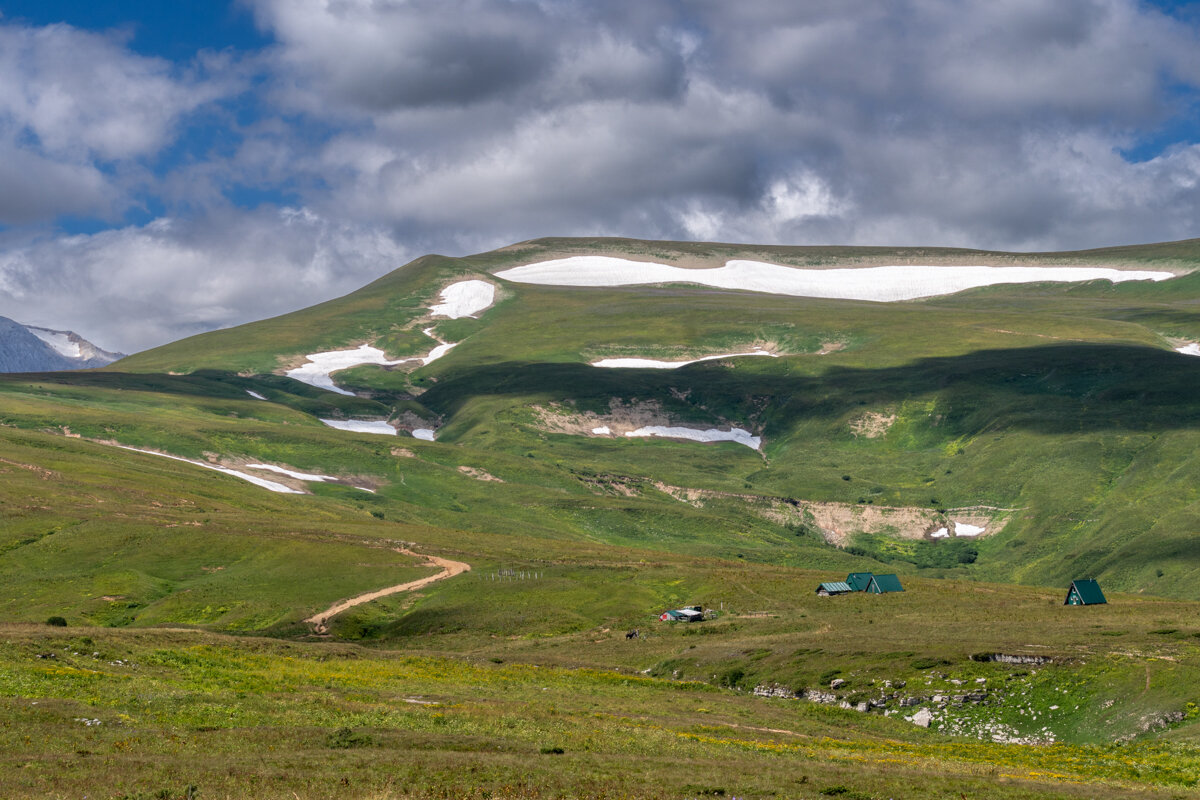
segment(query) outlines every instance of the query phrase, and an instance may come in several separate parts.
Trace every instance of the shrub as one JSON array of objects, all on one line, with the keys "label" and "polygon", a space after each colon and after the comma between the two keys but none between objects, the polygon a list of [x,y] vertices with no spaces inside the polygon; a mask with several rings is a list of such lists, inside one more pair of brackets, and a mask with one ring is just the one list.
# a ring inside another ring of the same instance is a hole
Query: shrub
[{"label": "shrub", "polygon": [[46,621],[46,624],[50,626],[61,627],[66,627],[68,623],[63,616],[50,616]]},{"label": "shrub", "polygon": [[565,752],[564,748],[557,746],[544,746],[540,748],[540,753],[545,754],[564,754]]},{"label": "shrub", "polygon": [[370,735],[357,732],[348,726],[335,730],[326,737],[326,746],[335,749],[346,749],[369,746],[374,743]]}]

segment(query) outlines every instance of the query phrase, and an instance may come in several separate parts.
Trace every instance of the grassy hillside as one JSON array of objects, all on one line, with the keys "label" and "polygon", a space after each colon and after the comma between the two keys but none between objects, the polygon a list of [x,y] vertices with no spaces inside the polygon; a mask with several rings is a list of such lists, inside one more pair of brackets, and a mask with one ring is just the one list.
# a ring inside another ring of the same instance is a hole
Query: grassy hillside
[{"label": "grassy hillside", "polygon": [[[547,239],[461,259],[427,256],[338,301],[141,353],[99,372],[0,376],[0,602],[7,626],[0,651],[5,797],[77,796],[100,773],[115,797],[183,796],[189,783],[216,797],[593,796],[597,797],[1186,796],[1200,776],[1195,738],[1200,509],[1200,360],[1172,350],[1200,337],[1200,272],[1157,283],[998,286],[902,304],[820,300],[678,286],[581,289],[510,284],[491,275],[505,267],[566,255],[601,252],[703,268],[737,256],[800,265],[1072,263],[1193,270],[1197,242],[1037,255],[937,249],[823,248]],[[284,377],[307,353],[371,343],[395,357],[429,352],[427,329],[457,347],[427,366],[359,367],[335,374],[347,397]],[[435,573],[423,554],[470,563],[469,573],[351,608],[319,639],[302,620],[340,600]],[[762,438],[762,447],[589,434],[602,424],[743,428]],[[444,286],[467,277],[495,282],[498,301],[477,319],[431,320],[427,311]],[[886,597],[816,598],[814,585],[854,570],[899,573],[909,591]],[[116,446],[134,447],[248,473],[253,463],[332,477],[327,483],[279,477],[298,494],[277,494],[220,472]],[[589,367],[602,357],[695,358],[759,346],[779,357],[711,360],[673,371]],[[1075,577],[1099,577],[1112,602],[1103,608],[1063,608],[1064,587]],[[718,610],[719,619],[691,627],[657,623],[661,610],[696,603]],[[317,418],[390,420],[403,430],[396,438],[327,428]],[[978,538],[931,535],[955,524],[985,528]],[[437,428],[435,443],[408,436],[412,427]],[[925,709],[928,731],[904,720]],[[413,766],[391,769],[400,752]]]}]

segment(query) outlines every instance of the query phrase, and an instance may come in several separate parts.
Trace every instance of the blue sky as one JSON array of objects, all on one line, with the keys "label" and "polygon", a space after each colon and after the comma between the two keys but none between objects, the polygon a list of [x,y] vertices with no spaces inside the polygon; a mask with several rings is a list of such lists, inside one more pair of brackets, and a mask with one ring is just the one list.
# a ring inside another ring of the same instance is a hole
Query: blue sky
[{"label": "blue sky", "polygon": [[1200,11],[1195,3],[1124,0],[849,0],[803,3],[782,0],[284,0],[145,2],[0,1],[0,314],[32,324],[76,328],[108,348],[139,349],[197,332],[303,307],[356,288],[426,252],[467,253],[543,235],[601,235],[797,244],[955,245],[1018,250],[1066,249],[1200,236]]}]

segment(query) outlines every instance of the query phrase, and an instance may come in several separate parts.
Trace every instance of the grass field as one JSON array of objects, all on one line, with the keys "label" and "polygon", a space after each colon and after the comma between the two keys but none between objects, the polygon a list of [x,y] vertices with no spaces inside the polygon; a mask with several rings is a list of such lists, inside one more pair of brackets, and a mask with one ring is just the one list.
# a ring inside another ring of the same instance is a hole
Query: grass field
[{"label": "grass field", "polygon": [[[93,372],[0,376],[0,797],[756,797],[1193,797],[1198,773],[1200,534],[1200,360],[1172,352],[1179,342],[1200,340],[1200,275],[1149,284],[993,287],[925,301],[891,304],[779,297],[678,286],[580,290],[499,283],[498,303],[476,320],[429,321],[425,308],[447,283],[546,258],[599,251],[702,267],[740,256],[800,265],[1040,263],[1194,269],[1196,242],[1035,256],[935,249],[781,248],[609,240],[539,240],[468,258],[425,257],[349,296],[282,317],[180,341]],[[323,391],[282,376],[308,352],[372,342],[393,357],[428,352],[430,324],[457,348],[425,368],[359,367],[336,375],[356,398]],[[585,435],[591,420],[615,419],[639,410],[671,424],[751,429],[764,447]],[[319,638],[302,620],[336,601],[435,572],[399,547],[470,563],[470,573],[348,610]],[[192,465],[117,448],[117,443],[241,470],[253,462],[337,478],[333,484],[287,480],[303,494],[280,494]],[[818,599],[814,586],[854,570],[899,573],[906,593]],[[710,361],[671,371],[590,368],[601,357],[690,358],[767,346],[781,357]],[[332,430],[317,417],[375,419],[437,430],[437,442]],[[1099,577],[1111,601],[1102,608],[1063,608],[1066,585],[1075,577]],[[656,622],[663,609],[698,603],[719,611],[718,619],[689,627]],[[955,519],[988,525],[980,539],[930,539],[928,532]],[[928,730],[904,719],[926,712]]]}]

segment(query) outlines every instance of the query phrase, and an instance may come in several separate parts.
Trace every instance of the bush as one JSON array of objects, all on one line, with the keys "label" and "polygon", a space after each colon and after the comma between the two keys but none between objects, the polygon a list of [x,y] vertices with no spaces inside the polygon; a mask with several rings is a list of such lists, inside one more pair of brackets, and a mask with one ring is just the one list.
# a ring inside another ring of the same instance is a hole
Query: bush
[{"label": "bush", "polygon": [[50,626],[61,627],[66,627],[68,623],[63,616],[50,616],[46,621],[46,624]]},{"label": "bush", "polygon": [[346,749],[370,746],[374,743],[373,738],[367,734],[357,732],[348,727],[342,727],[333,732],[326,737],[326,746],[335,749]]},{"label": "bush", "polygon": [[545,754],[564,754],[565,752],[564,748],[557,746],[545,746],[540,749],[540,753]]}]

